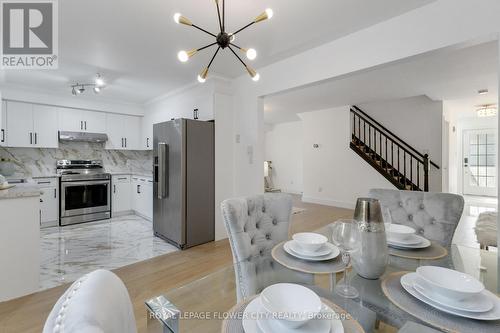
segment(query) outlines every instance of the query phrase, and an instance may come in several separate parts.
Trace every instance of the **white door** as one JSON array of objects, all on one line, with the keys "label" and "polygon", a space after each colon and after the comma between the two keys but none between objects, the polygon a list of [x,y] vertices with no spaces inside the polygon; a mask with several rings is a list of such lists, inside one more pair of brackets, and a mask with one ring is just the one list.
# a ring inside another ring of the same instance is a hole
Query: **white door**
[{"label": "white door", "polygon": [[28,103],[12,102],[8,101],[7,104],[7,123],[8,145],[10,147],[32,147],[34,144],[33,121],[33,105]]},{"label": "white door", "polygon": [[83,121],[81,115],[81,110],[76,109],[62,108],[58,108],[58,115],[59,129],[62,131],[78,132],[83,130]]},{"label": "white door", "polygon": [[497,130],[493,129],[484,129],[480,130],[465,130],[463,136],[463,194],[486,196],[497,196],[497,169],[496,165],[497,147]]},{"label": "white door", "polygon": [[126,175],[122,176],[113,176],[112,203],[112,210],[114,213],[128,211],[132,210],[131,205],[131,189],[130,176]]},{"label": "white door", "polygon": [[58,207],[59,203],[58,194],[58,190],[55,186],[51,188],[49,187],[47,188],[41,188],[40,203],[40,221],[41,225],[48,224],[48,223],[58,221]]},{"label": "white door", "polygon": [[123,116],[123,124],[125,143],[125,148],[129,150],[140,150],[141,124],[141,119],[136,116]]},{"label": "white door", "polygon": [[7,146],[6,124],[7,124],[7,111],[6,101],[2,101],[0,112],[0,146]]},{"label": "white door", "polygon": [[57,119],[58,121],[57,109],[56,107],[37,105],[33,105],[33,123],[34,137],[34,145],[41,148],[58,148],[58,130]]},{"label": "white door", "polygon": [[106,143],[106,149],[125,149],[124,140],[125,130],[124,132],[123,116],[118,114],[114,114],[108,113],[106,116],[106,126],[107,130],[106,131],[108,135],[108,140]]},{"label": "white door", "polygon": [[82,111],[81,116],[84,123],[83,131],[93,133],[106,133],[106,114],[102,112],[88,111]]}]

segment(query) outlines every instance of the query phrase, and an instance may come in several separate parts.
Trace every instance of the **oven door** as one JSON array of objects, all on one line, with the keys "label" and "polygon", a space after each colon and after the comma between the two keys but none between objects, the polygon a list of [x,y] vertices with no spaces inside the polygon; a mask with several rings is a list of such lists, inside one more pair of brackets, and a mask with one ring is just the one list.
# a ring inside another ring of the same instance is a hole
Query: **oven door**
[{"label": "oven door", "polygon": [[110,211],[110,180],[105,180],[101,181],[61,182],[61,217],[65,217]]}]

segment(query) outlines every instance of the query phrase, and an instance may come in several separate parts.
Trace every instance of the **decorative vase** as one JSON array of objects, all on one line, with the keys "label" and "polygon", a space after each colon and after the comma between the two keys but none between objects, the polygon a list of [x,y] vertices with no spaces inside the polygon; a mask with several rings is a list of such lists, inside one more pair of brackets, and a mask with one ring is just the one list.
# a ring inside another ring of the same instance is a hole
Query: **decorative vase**
[{"label": "decorative vase", "polygon": [[352,254],[353,267],[360,276],[367,279],[378,279],[385,271],[388,261],[388,252],[386,236],[383,217],[379,201],[375,199],[367,198],[359,198],[356,205],[354,217],[358,224],[360,235],[360,245],[356,251]]}]

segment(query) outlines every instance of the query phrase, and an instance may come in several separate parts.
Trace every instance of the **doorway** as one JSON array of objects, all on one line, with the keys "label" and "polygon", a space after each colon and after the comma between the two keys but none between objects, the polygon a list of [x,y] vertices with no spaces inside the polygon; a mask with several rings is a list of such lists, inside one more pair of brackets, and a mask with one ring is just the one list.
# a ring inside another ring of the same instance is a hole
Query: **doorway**
[{"label": "doorway", "polygon": [[463,193],[467,195],[486,196],[497,196],[497,169],[496,165],[497,147],[497,129],[476,129],[474,130],[463,130]]}]

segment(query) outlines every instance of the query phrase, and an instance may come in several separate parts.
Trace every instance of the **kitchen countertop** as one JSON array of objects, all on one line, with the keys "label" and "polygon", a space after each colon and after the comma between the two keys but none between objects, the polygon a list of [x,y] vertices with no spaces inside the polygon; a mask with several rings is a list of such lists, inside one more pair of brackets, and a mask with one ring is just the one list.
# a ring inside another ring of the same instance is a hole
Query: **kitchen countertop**
[{"label": "kitchen countertop", "polygon": [[31,183],[24,183],[20,184],[16,184],[14,187],[4,190],[0,190],[0,200],[5,199],[9,199],[27,197],[33,197],[40,196],[40,189],[35,185]]},{"label": "kitchen countertop", "polygon": [[109,173],[113,176],[122,175],[129,175],[139,177],[146,177],[151,178],[153,177],[153,173],[135,172],[111,172]]}]

